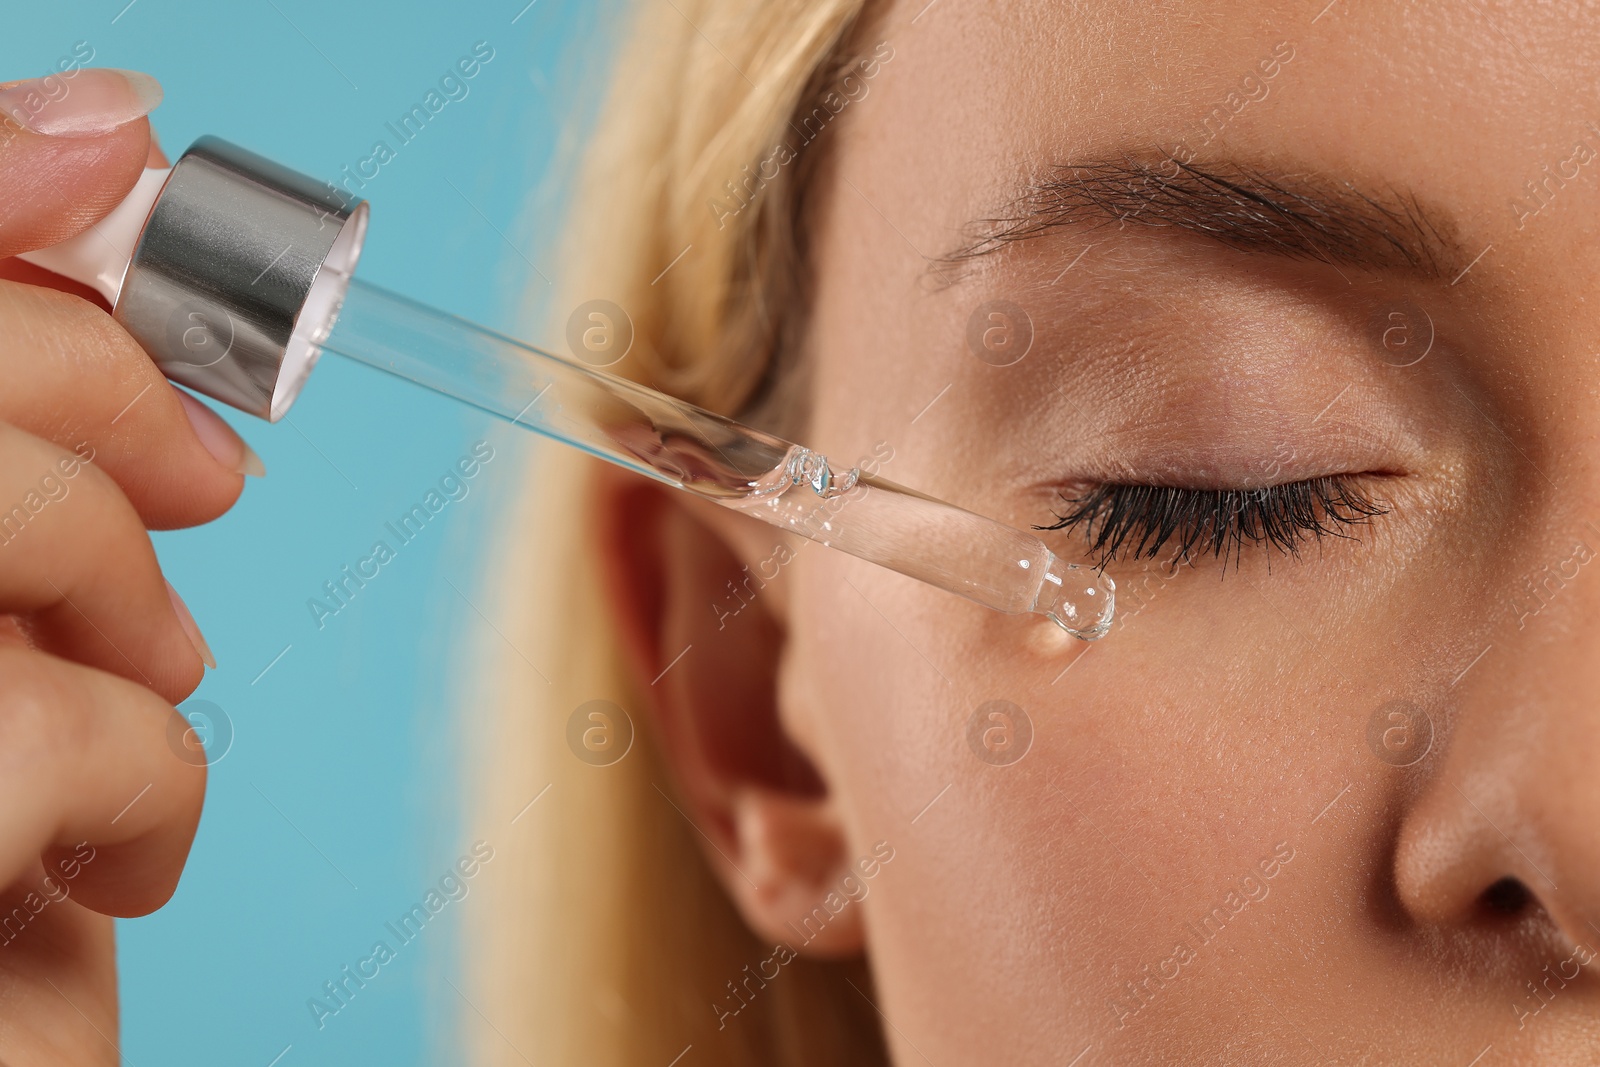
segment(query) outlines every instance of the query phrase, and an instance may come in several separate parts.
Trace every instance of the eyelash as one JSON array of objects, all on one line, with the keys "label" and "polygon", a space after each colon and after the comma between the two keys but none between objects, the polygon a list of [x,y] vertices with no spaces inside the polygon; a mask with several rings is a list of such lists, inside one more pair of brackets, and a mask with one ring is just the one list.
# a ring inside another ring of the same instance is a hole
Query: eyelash
[{"label": "eyelash", "polygon": [[1208,553],[1226,563],[1232,553],[1236,568],[1245,545],[1267,545],[1296,558],[1301,541],[1329,536],[1354,537],[1350,530],[1388,512],[1345,476],[1332,475],[1255,489],[1195,489],[1165,486],[1116,484],[1100,485],[1081,496],[1062,500],[1067,509],[1053,524],[1034,527],[1040,530],[1074,531],[1082,527],[1102,568],[1128,551],[1129,559],[1155,559],[1169,541],[1177,541],[1173,563],[1190,562]]}]

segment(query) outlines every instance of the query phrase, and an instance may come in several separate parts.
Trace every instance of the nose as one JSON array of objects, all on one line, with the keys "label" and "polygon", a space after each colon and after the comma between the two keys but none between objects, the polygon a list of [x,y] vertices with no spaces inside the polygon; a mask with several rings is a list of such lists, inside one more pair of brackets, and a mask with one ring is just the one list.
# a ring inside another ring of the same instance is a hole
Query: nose
[{"label": "nose", "polygon": [[1600,947],[1600,720],[1600,531],[1581,523],[1576,534],[1548,543],[1543,562],[1532,565],[1534,580],[1521,582],[1516,627],[1507,627],[1449,697],[1450,737],[1442,762],[1403,817],[1395,858],[1395,881],[1401,904],[1419,923],[1462,924],[1494,913],[1521,912],[1537,903],[1569,942]]}]

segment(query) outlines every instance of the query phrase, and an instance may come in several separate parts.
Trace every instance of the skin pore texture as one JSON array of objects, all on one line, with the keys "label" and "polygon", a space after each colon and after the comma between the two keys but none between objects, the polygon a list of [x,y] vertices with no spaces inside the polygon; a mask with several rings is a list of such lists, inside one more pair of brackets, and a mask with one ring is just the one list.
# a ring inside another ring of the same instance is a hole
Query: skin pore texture
[{"label": "skin pore texture", "polygon": [[[805,546],[723,631],[711,609],[743,566],[773,557],[771,532],[608,475],[600,512],[616,570],[651,592],[614,595],[665,754],[729,893],[755,931],[774,944],[880,841],[894,856],[803,954],[866,955],[895,1063],[1160,1063],[1461,1063],[1588,1063],[1600,1041],[1600,656],[1600,578],[1585,565],[1600,546],[1600,306],[1596,306],[1600,27],[1574,3],[946,3],[893,5],[873,31],[894,45],[894,62],[838,123],[812,217],[808,444],[846,466],[889,442],[882,475],[1023,528],[1054,524],[1068,499],[1105,484],[1248,489],[1337,475],[1385,510],[1338,536],[1300,541],[1297,555],[1245,540],[1230,560],[1110,559],[1122,615],[1108,639],[1088,646],[841,555]],[[1024,309],[1034,332],[1026,357],[1006,367],[980,360],[966,342],[970,318],[995,299]],[[1021,239],[992,240],[1042,183],[1106,173],[1124,178]],[[980,759],[968,732],[975,710],[999,699],[1026,713],[1032,746],[1015,762]],[[1337,225],[1327,197],[1423,247],[1421,259],[1379,235],[1362,250]],[[1190,166],[1238,187],[1208,209],[1164,194]],[[1061,557],[1095,565],[1082,528],[1043,534]],[[653,687],[649,681],[687,643],[695,650]]]}]

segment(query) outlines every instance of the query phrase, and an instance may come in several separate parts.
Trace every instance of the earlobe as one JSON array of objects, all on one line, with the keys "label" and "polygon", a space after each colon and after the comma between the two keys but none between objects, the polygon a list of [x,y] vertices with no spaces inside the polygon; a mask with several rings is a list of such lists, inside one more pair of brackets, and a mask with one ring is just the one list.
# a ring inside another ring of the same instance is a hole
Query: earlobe
[{"label": "earlobe", "polygon": [[747,883],[730,887],[747,921],[765,941],[784,942],[797,951],[823,958],[853,955],[864,947],[860,908],[850,905],[851,897],[844,889],[849,861],[835,814],[826,799],[801,799],[791,795],[753,788],[743,791],[734,798],[737,850]]},{"label": "earlobe", "polygon": [[749,925],[762,937],[812,954],[834,956],[857,952],[861,944],[860,909],[826,907],[849,863],[842,826],[817,769],[784,729],[777,682],[785,644],[785,573],[761,563],[793,551],[760,522],[682,496],[621,472],[597,471],[595,513],[606,592],[626,648],[626,657],[653,737],[676,788],[659,783],[697,828],[705,855]]}]

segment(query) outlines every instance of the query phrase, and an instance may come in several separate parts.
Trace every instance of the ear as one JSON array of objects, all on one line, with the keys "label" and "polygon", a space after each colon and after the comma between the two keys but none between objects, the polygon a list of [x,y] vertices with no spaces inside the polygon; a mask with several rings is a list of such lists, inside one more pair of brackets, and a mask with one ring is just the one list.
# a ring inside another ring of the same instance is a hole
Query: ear
[{"label": "ear", "polygon": [[[707,859],[748,924],[762,939],[823,957],[854,954],[862,949],[861,908],[844,908],[836,914],[823,901],[840,899],[840,880],[850,873],[846,835],[823,778],[786,729],[778,682],[785,649],[785,567],[797,549],[784,534],[756,520],[622,472],[601,470],[594,500],[607,599],[617,621],[635,690],[641,695],[686,818],[693,822]],[[817,934],[819,907],[827,918]]]}]

